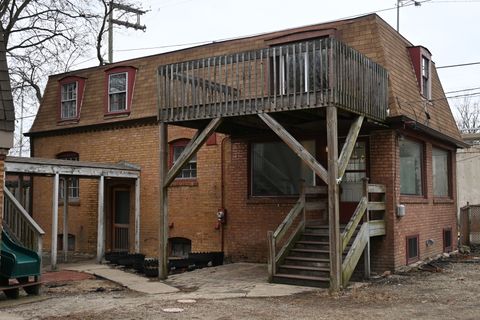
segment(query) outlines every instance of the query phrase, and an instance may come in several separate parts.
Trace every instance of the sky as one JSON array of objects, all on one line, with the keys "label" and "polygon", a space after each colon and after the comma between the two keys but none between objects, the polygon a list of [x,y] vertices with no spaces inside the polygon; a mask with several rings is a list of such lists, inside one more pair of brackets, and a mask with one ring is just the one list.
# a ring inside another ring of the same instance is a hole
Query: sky
[{"label": "sky", "polygon": [[[218,0],[147,0],[139,2],[144,9],[149,11],[141,17],[141,23],[148,27],[145,32],[122,28],[116,28],[114,35],[114,61],[181,49],[185,47],[174,45],[185,44],[197,45],[204,43],[274,31],[346,18],[367,13],[376,12],[391,25],[396,27],[397,19],[396,0],[337,0],[333,1],[307,0],[284,1],[280,0],[244,0],[240,1]],[[403,5],[400,9],[400,33],[415,45],[422,45],[429,49],[436,66],[453,65],[480,61],[480,0],[419,0],[422,6],[414,6],[412,1],[402,1]],[[456,93],[451,95],[480,92],[480,65],[438,69],[445,92],[474,88],[479,88],[473,91]],[[93,59],[80,67],[93,66],[97,62]],[[453,105],[460,99],[451,99],[449,104]]]}]

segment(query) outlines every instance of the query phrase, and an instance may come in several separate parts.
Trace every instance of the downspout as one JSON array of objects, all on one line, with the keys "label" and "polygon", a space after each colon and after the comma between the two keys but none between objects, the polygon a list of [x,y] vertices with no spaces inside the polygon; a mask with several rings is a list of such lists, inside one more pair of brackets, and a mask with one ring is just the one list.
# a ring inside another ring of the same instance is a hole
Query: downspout
[{"label": "downspout", "polygon": [[[224,170],[224,165],[225,161],[224,146],[225,141],[230,139],[230,137],[228,136],[224,136],[223,138],[220,146],[221,150],[220,149],[221,157],[221,174],[220,178],[221,182],[220,205],[220,208],[226,212],[225,207],[225,191]],[[220,224],[221,240],[221,252],[224,252],[224,246],[225,248],[224,239],[225,238],[224,231],[224,223]]]}]

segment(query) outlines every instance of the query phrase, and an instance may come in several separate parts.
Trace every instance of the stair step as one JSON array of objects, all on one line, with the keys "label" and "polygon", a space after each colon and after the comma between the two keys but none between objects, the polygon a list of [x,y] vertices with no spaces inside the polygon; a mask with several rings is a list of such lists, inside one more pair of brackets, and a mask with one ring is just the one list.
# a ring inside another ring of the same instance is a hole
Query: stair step
[{"label": "stair step", "polygon": [[325,241],[311,241],[305,240],[301,240],[296,242],[297,244],[310,245],[329,245],[329,242]]},{"label": "stair step", "polygon": [[330,270],[329,268],[323,267],[304,266],[294,265],[280,265],[279,268],[288,269],[300,270],[311,271],[320,271],[329,272]]},{"label": "stair step", "polygon": [[306,257],[292,256],[289,256],[285,257],[285,260],[294,260],[299,261],[314,262],[325,263],[329,263],[330,261],[330,259],[324,258],[318,258]]},{"label": "stair step", "polygon": [[330,251],[328,250],[309,249],[301,248],[294,248],[290,250],[294,252],[311,253],[316,253],[329,254]]},{"label": "stair step", "polygon": [[307,280],[312,281],[320,281],[322,282],[329,281],[331,280],[327,277],[305,276],[307,275],[298,275],[288,274],[278,273],[274,275],[277,277],[281,277],[293,279]]},{"label": "stair step", "polygon": [[306,232],[302,234],[305,236],[317,236],[317,237],[319,236],[328,237],[328,233],[312,233]]}]

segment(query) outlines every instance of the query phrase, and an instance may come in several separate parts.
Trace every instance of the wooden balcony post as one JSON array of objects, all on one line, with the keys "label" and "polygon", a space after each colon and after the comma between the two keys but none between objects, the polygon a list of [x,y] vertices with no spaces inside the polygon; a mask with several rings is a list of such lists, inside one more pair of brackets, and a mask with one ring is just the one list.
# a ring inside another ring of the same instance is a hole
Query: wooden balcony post
[{"label": "wooden balcony post", "polygon": [[369,219],[370,221],[369,212],[369,205],[368,207],[369,200],[369,196],[368,189],[369,177],[365,177],[361,180],[363,180],[363,195],[366,199],[367,200],[367,204],[366,211],[364,215],[364,223],[366,223],[368,227],[368,232],[367,243],[364,250],[364,275],[366,279],[370,278],[370,230]]},{"label": "wooden balcony post", "polygon": [[330,253],[330,289],[335,292],[340,290],[342,283],[342,253],[340,229],[339,216],[339,188],[337,179],[338,175],[338,142],[337,119],[337,111],[336,107],[329,106],[327,108],[327,132],[328,154],[328,211],[329,219]]},{"label": "wooden balcony post", "polygon": [[104,221],[105,217],[104,210],[104,176],[100,176],[99,180],[98,189],[98,215],[97,220],[98,218],[97,233],[97,263],[101,263],[104,254],[105,246],[105,225]]},{"label": "wooden balcony post", "polygon": [[168,185],[164,184],[167,178],[168,169],[167,164],[168,156],[167,152],[168,130],[167,124],[163,122],[160,122],[159,127],[159,160],[160,164],[159,177],[159,199],[160,201],[159,206],[160,210],[159,221],[159,247],[158,252],[159,256],[158,261],[159,261],[158,268],[159,280],[166,279],[168,274],[168,254],[167,250],[168,238]]},{"label": "wooden balcony post", "polygon": [[135,243],[134,250],[135,248],[135,253],[140,253],[140,178],[135,179]]},{"label": "wooden balcony post", "polygon": [[64,177],[63,196],[64,194],[63,205],[63,246],[64,262],[67,262],[68,256],[68,187],[70,178]]},{"label": "wooden balcony post", "polygon": [[58,203],[59,181],[59,175],[57,172],[54,177],[53,183],[52,208],[52,228],[51,251],[51,269],[56,271],[57,259],[57,247],[58,225]]}]

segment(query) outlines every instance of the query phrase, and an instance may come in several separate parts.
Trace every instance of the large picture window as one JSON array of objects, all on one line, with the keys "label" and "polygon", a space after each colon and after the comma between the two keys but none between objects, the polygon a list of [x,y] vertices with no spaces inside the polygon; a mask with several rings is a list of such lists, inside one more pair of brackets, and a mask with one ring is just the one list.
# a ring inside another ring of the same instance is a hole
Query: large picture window
[{"label": "large picture window", "polygon": [[441,197],[445,197],[449,196],[449,155],[448,151],[436,148],[433,148],[432,153],[432,158],[433,180],[433,190],[434,196]]},{"label": "large picture window", "polygon": [[[251,192],[252,196],[270,196],[295,195],[299,194],[300,179],[303,179],[307,185],[314,185],[315,179],[314,174],[289,147],[282,142],[268,142],[264,143],[252,143],[251,148]],[[312,155],[315,155],[315,141],[303,141],[302,144]]]},{"label": "large picture window", "polygon": [[404,139],[399,142],[400,148],[400,188],[401,194],[410,195],[422,195],[422,184],[423,148],[423,144],[406,139]]}]

